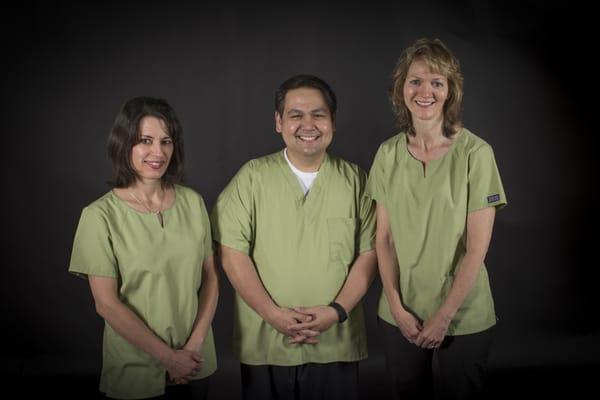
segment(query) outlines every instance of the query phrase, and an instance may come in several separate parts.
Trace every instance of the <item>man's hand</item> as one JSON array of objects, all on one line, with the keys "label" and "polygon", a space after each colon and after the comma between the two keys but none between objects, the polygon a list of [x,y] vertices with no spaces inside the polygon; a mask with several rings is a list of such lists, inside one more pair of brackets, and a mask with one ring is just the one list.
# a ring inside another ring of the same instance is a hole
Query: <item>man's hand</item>
[{"label": "man's hand", "polygon": [[[290,326],[290,329],[298,335],[307,337],[303,342],[313,344],[319,343],[316,337],[328,329],[338,321],[338,315],[335,309],[331,306],[321,305],[322,306],[304,307],[294,307],[293,310],[311,318],[308,322],[300,322]],[[294,343],[297,341],[293,338],[289,343]]]},{"label": "man's hand", "polygon": [[287,336],[294,336],[297,332],[289,328],[300,323],[312,321],[312,316],[295,311],[294,309],[278,307],[274,307],[272,311],[265,318],[266,322],[268,323],[279,332]]}]

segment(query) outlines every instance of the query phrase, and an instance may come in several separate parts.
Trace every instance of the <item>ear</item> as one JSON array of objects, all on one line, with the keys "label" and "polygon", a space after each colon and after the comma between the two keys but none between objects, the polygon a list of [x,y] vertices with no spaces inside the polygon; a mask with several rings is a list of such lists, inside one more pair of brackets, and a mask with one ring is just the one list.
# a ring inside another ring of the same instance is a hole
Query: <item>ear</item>
[{"label": "ear", "polygon": [[280,133],[281,135],[282,131],[282,119],[280,115],[276,110],[274,116],[275,120],[275,124],[276,132]]}]

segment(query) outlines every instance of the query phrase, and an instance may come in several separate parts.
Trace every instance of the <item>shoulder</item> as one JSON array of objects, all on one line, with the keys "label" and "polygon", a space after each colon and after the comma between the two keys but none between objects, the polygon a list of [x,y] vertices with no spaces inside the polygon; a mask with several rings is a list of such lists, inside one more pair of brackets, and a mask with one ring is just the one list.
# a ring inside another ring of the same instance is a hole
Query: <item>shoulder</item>
[{"label": "shoulder", "polygon": [[284,158],[282,150],[274,153],[257,158],[252,159],[246,162],[242,168],[255,173],[261,173],[268,172],[274,168],[280,165]]},{"label": "shoulder", "polygon": [[111,191],[98,198],[83,208],[81,214],[79,222],[80,227],[89,227],[106,228],[111,225],[111,221],[118,220],[118,210],[119,206],[118,202],[120,201]]},{"label": "shoulder", "polygon": [[84,207],[83,211],[88,214],[102,216],[102,215],[106,216],[112,214],[118,205],[119,199],[110,191],[99,198]]},{"label": "shoulder", "polygon": [[196,191],[190,187],[179,184],[174,184],[173,188],[175,191],[176,195],[181,196],[179,197],[194,199],[198,199],[202,200],[202,196]]},{"label": "shoulder", "polygon": [[486,154],[492,154],[493,152],[491,145],[489,144],[483,139],[477,135],[465,128],[462,128],[461,137],[457,138],[460,142],[460,148],[467,156],[471,156],[475,154],[481,155]]},{"label": "shoulder", "polygon": [[338,190],[343,189],[358,193],[364,189],[367,181],[367,174],[361,167],[354,163],[335,156],[329,156],[329,164],[328,181],[330,185]]},{"label": "shoulder", "polygon": [[376,158],[380,159],[383,158],[394,157],[399,150],[401,145],[406,142],[406,134],[403,132],[401,132],[384,141],[379,147],[377,153]]},{"label": "shoulder", "polygon": [[406,134],[403,132],[401,132],[397,134],[385,140],[385,141],[381,143],[380,148],[381,149],[390,151],[395,150],[396,150],[398,146],[406,140]]},{"label": "shoulder", "polygon": [[328,155],[329,161],[333,167],[334,171],[342,174],[345,176],[352,178],[358,178],[360,179],[366,177],[366,173],[361,167],[354,163],[346,160],[340,157]]},{"label": "shoulder", "polygon": [[280,168],[282,162],[285,162],[282,151],[280,151],[275,153],[252,159],[243,164],[231,181],[240,181],[257,179],[263,176],[267,176]]},{"label": "shoulder", "polygon": [[194,208],[198,205],[203,208],[205,207],[205,203],[203,198],[200,193],[190,187],[179,184],[175,184],[173,188],[174,188],[176,196],[176,201],[192,206]]}]

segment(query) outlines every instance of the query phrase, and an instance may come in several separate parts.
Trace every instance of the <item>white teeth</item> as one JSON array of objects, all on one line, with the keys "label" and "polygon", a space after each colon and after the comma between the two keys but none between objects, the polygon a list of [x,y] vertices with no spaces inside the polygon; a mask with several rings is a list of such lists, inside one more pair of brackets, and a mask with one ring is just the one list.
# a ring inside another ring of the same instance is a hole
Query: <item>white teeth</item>
[{"label": "white teeth", "polygon": [[306,141],[313,141],[319,138],[317,137],[319,136],[298,136],[301,140]]},{"label": "white teeth", "polygon": [[433,101],[416,101],[417,104],[421,106],[429,106],[433,104],[435,102]]}]

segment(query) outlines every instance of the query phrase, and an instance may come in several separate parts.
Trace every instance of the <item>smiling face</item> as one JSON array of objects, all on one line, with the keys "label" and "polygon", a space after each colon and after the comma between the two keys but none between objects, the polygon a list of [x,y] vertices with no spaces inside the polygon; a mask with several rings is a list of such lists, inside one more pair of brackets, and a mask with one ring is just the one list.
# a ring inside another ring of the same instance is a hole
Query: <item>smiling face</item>
[{"label": "smiling face", "polygon": [[285,96],[283,115],[275,112],[276,131],[281,134],[287,148],[288,157],[299,169],[306,168],[313,171],[318,169],[325,155],[326,150],[332,140],[335,129],[331,113],[320,91],[313,88],[301,87],[296,89],[289,90]]},{"label": "smiling face", "polygon": [[432,72],[428,65],[423,61],[419,59],[415,59],[410,66],[408,71],[403,90],[404,97],[404,101],[412,116],[413,124],[417,124],[421,121],[443,122],[444,114],[444,104],[448,96],[448,82],[445,76]]},{"label": "smiling face", "polygon": [[169,166],[174,147],[172,138],[168,135],[166,125],[162,120],[152,116],[146,116],[141,119],[139,125],[139,142],[131,148],[131,161],[133,168],[137,175],[138,179],[143,181],[160,180]]}]

